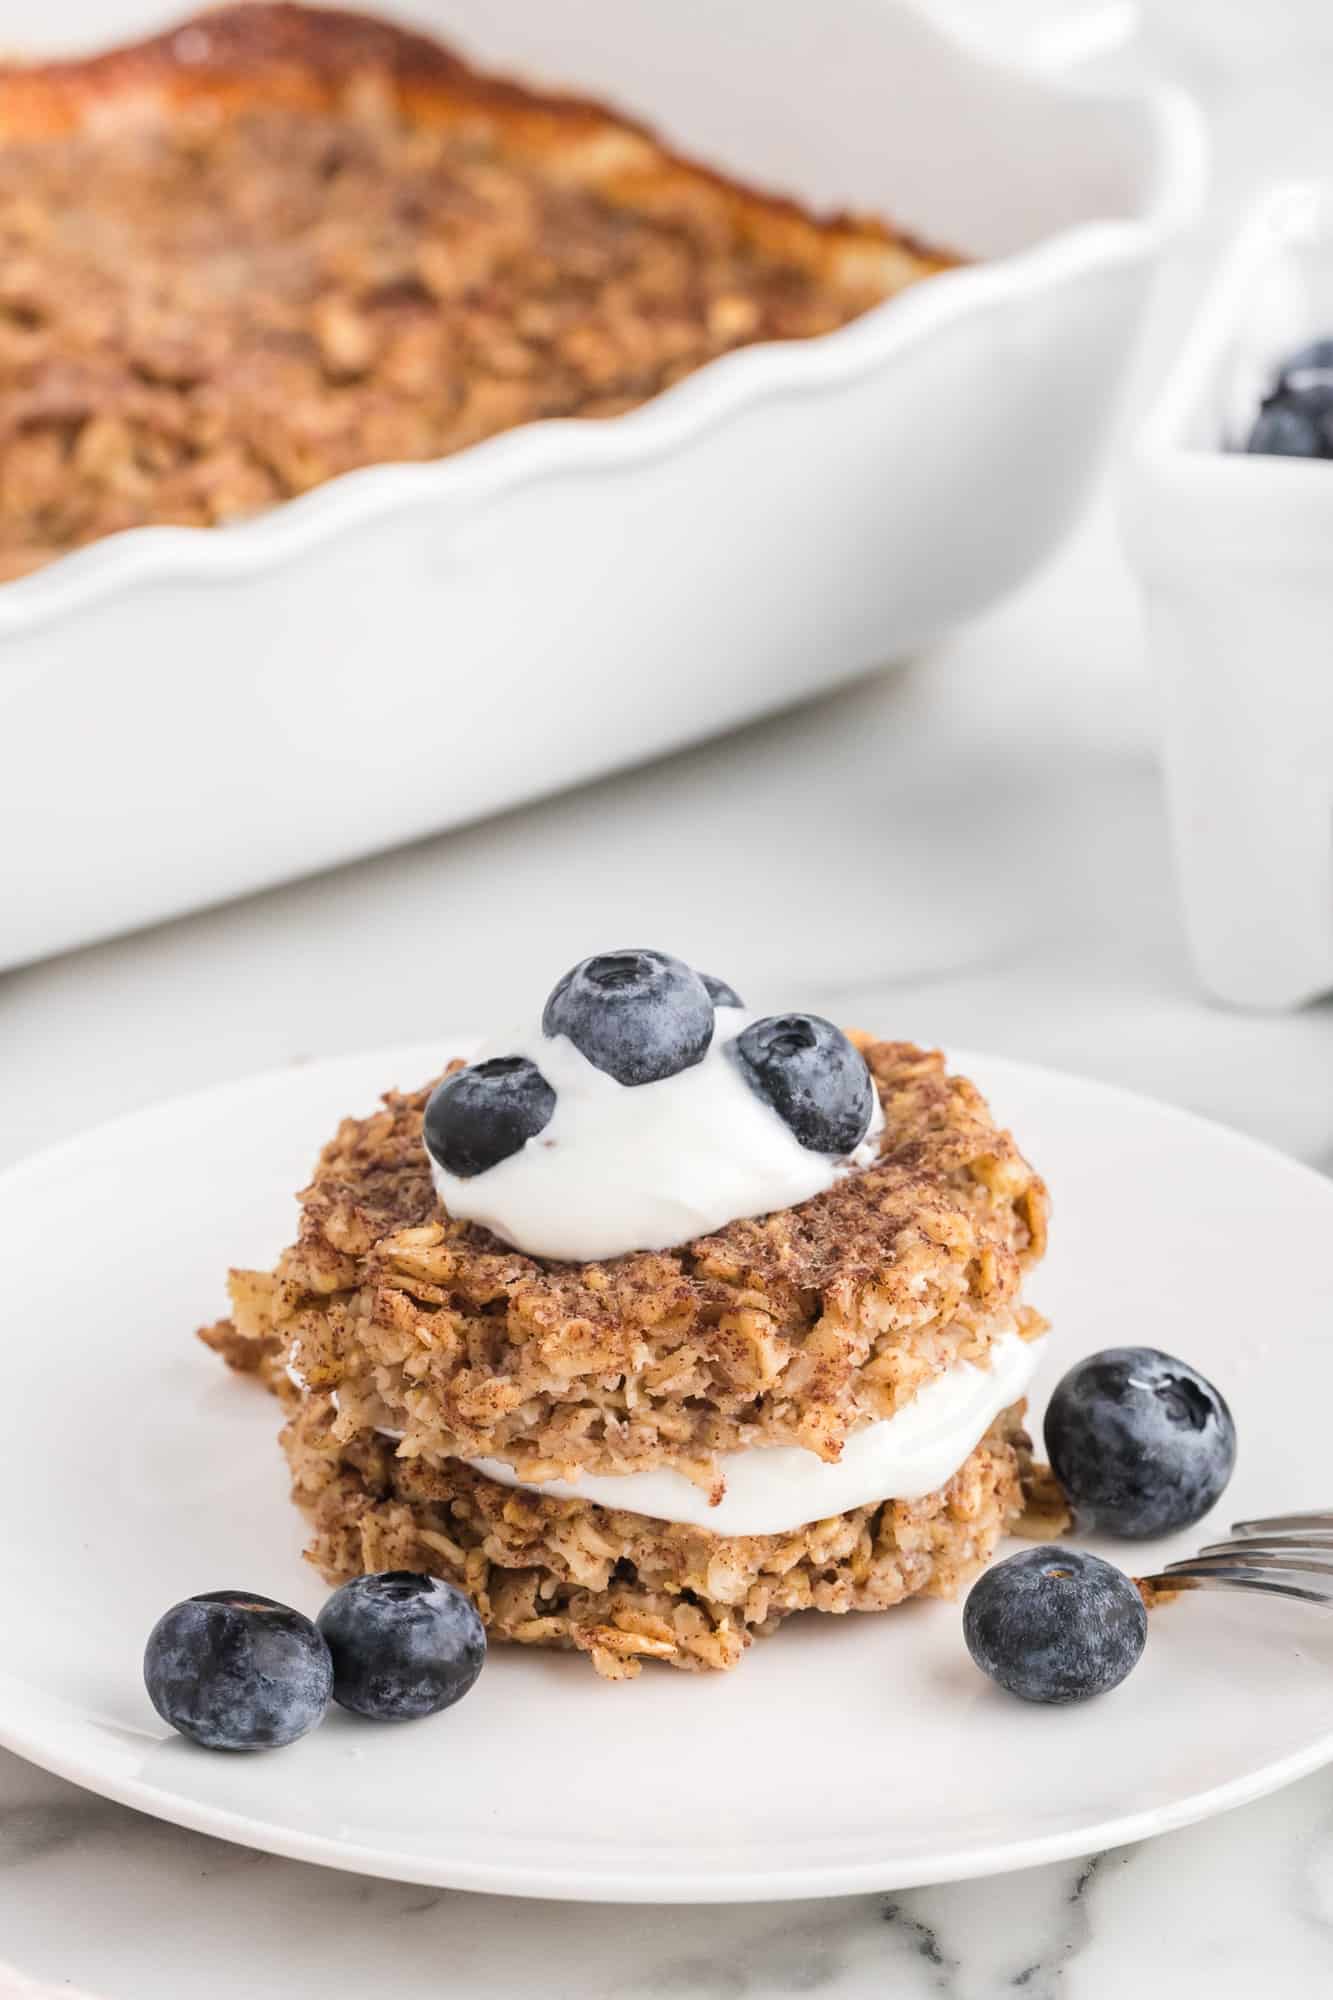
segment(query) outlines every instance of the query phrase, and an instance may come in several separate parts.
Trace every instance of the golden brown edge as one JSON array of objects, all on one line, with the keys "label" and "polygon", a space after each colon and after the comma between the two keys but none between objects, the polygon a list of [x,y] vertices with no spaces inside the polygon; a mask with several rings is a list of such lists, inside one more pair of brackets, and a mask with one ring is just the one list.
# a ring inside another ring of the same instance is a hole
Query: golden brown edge
[{"label": "golden brown edge", "polygon": [[790,197],[767,194],[669,149],[643,124],[589,98],[534,90],[510,78],[478,71],[443,43],[388,20],[278,0],[255,0],[194,15],[160,34],[86,57],[0,65],[0,138],[39,139],[74,130],[112,97],[141,98],[179,109],[204,100],[233,112],[260,101],[317,111],[360,72],[371,71],[389,80],[400,110],[427,123],[503,126],[508,144],[562,166],[612,199],[642,206],[687,187],[709,189],[728,209],[733,225],[773,252],[817,266],[835,281],[867,282],[867,260],[876,260],[885,291],[961,261],[875,218],[838,213],[819,217]]}]

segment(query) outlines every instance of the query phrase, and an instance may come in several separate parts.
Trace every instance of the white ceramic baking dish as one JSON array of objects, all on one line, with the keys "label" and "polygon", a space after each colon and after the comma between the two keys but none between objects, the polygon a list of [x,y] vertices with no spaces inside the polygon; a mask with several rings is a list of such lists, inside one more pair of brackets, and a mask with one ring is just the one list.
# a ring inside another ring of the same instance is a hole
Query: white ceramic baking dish
[{"label": "white ceramic baking dish", "polygon": [[1333,334],[1333,188],[1299,184],[1272,190],[1257,203],[1229,249],[1127,468],[1125,536],[1144,586],[1150,648],[1160,687],[1165,768],[1187,932],[1199,977],[1214,995],[1232,1004],[1265,1008],[1293,1007],[1333,990],[1333,464],[1239,451],[1281,360],[1312,339]]},{"label": "white ceramic baking dish", "polygon": [[1202,151],[1192,110],[1168,91],[1100,87],[1005,67],[972,53],[898,0],[677,0],[437,1],[401,8],[485,62],[601,95],[655,122],[685,150],[814,205],[876,210],[981,261],[926,282],[830,336],[727,356],[628,417],[530,425],[438,463],[360,470],[248,524],[222,530],[136,529],[0,589],[0,739],[4,747],[0,964],[13,963],[414,838],[721,730],[908,653],[1016,585],[1066,532],[1096,471],[1133,329],[1157,255],[1197,195]]}]

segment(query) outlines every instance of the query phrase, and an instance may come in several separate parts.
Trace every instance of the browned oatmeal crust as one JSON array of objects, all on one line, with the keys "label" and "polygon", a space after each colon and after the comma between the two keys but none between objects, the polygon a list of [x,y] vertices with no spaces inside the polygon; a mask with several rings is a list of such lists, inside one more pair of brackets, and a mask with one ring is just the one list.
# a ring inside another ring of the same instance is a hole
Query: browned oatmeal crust
[{"label": "browned oatmeal crust", "polygon": [[1146,1609],[1150,1613],[1174,1601],[1183,1594],[1196,1587],[1191,1579],[1182,1579],[1177,1586],[1157,1579],[1142,1577],[1132,1579]]},{"label": "browned oatmeal crust", "polygon": [[1074,1525],[1073,1513],[1066,1495],[1048,1464],[1033,1460],[1025,1464],[1023,1480],[1025,1505],[1022,1516],[1014,1525],[1013,1532],[1024,1539],[1036,1542],[1050,1542],[1072,1533]]},{"label": "browned oatmeal crust", "polygon": [[232,1272],[233,1318],[204,1337],[237,1353],[258,1342],[262,1359],[288,1354],[314,1393],[338,1392],[334,1431],[342,1442],[379,1427],[404,1432],[400,1458],[506,1457],[529,1479],[670,1464],[707,1487],[717,1482],[716,1452],[761,1444],[800,1444],[832,1462],[852,1429],[887,1416],[959,1358],[983,1362],[993,1339],[1015,1326],[1029,1336],[1044,1325],[1017,1297],[1024,1271],[1045,1248],[1046,1191],[968,1080],[948,1074],[940,1054],[857,1036],[875,1078],[886,1119],[880,1162],[799,1207],[730,1226],[671,1252],[637,1254],[579,1267],[528,1258],[440,1209],[421,1144],[421,1116],[430,1089],[387,1096],[382,1111],[342,1123],[303,1195],[299,1238],[270,1273]]},{"label": "browned oatmeal crust", "polygon": [[878,1611],[918,1594],[952,1596],[990,1556],[1001,1534],[1021,1511],[1020,1468],[1026,1452],[1021,1403],[1003,1414],[946,1487],[920,1501],[877,1503],[777,1536],[724,1537],[578,1501],[549,1499],[501,1485],[452,1460],[437,1466],[396,1457],[391,1446],[372,1436],[341,1444],[333,1435],[328,1398],[301,1398],[282,1438],[294,1478],[294,1496],[313,1526],[309,1557],[331,1584],[365,1572],[404,1568],[437,1573],[473,1595],[493,1640],[585,1651],[604,1678],[635,1675],[643,1657],[693,1671],[734,1667],[753,1638],[770,1634],[793,1611]]},{"label": "browned oatmeal crust", "polygon": [[756,342],[826,333],[952,260],[871,219],[814,217],[675,156],[643,128],[590,102],[538,93],[478,73],[427,37],[360,16],[282,5],[251,5],[212,12],[143,44],[85,60],[0,69],[0,577],[18,574],[94,538],[144,523],[212,524],[250,515],[357,466],[438,457],[535,418],[614,416],[638,405],[719,354]]}]

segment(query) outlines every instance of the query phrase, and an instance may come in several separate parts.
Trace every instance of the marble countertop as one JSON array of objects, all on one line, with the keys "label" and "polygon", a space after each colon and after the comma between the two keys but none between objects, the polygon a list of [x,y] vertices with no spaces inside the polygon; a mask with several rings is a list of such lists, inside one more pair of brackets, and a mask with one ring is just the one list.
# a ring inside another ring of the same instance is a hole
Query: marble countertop
[{"label": "marble countertop", "polygon": [[[365,865],[0,978],[0,1164],[136,1105],[259,1068],[440,1034],[533,1000],[572,955],[627,938],[665,945],[734,979],[755,1005],[800,1003],[909,1037],[970,1045],[1097,1075],[1187,1104],[1333,1172],[1333,1004],[1283,1018],[1226,1013],[1204,1003],[1193,984],[1179,933],[1137,610],[1105,505],[1044,575],[1001,610],[919,661],[687,755]],[[245,1995],[250,2000],[465,1993],[473,2000],[667,2000],[798,1994],[1115,1999],[1250,1999],[1261,1986],[1295,2000],[1333,1990],[1333,1771],[1221,1819],[1146,1845],[988,1882],[785,1907],[634,1910],[496,1901],[346,1877],[221,1845],[109,1806],[0,1753],[0,1955],[30,1976],[118,2000]],[[1305,83],[1246,43],[1247,90],[1231,87],[1190,6],[1160,4],[1152,57],[1199,83],[1211,102],[1221,159],[1213,215],[1166,284],[1143,375],[1180,318],[1224,215],[1261,174],[1333,168],[1333,42],[1304,60]]]}]

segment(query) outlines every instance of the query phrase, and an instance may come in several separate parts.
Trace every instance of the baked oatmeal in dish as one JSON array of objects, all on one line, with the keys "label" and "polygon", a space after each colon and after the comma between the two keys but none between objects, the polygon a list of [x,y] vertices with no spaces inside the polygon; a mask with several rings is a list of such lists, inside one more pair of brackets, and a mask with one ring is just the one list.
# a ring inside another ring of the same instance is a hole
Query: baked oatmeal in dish
[{"label": "baked oatmeal in dish", "polygon": [[0,577],[16,577],[95,539],[144,524],[212,525],[248,517],[356,467],[437,458],[534,419],[618,416],[734,348],[826,334],[953,260],[874,219],[816,217],[682,160],[640,127],[591,103],[537,93],[475,71],[434,41],[379,20],[294,6],[255,4],[208,13],[150,42],[80,61],[0,68]]},{"label": "baked oatmeal in dish", "polygon": [[1020,1290],[1045,1246],[1046,1190],[975,1090],[934,1052],[842,1032],[811,1014],[753,1017],[730,989],[659,953],[638,951],[585,960],[554,989],[540,1027],[501,1036],[468,1063],[339,1127],[302,1196],[299,1235],[270,1272],[232,1271],[232,1316],[202,1334],[237,1369],[258,1373],[283,1400],[295,1498],[314,1528],[310,1556],[330,1581],[388,1568],[429,1570],[471,1591],[494,1638],[584,1650],[604,1676],[624,1678],[647,1656],[684,1668],[727,1668],[793,1610],[880,1610],[922,1592],[950,1596],[986,1559],[1023,1508],[1023,1399],[1046,1327]]}]

